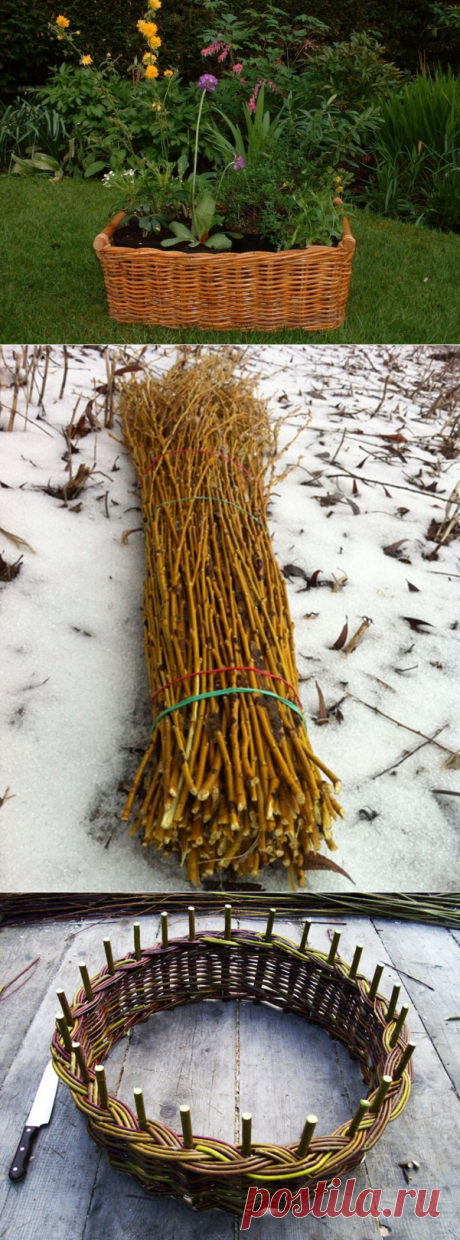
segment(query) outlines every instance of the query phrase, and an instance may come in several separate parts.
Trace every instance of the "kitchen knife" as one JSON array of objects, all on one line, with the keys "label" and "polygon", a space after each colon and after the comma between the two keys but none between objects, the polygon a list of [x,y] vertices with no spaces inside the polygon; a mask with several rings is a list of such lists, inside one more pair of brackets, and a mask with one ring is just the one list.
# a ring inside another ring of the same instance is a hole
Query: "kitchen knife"
[{"label": "kitchen knife", "polygon": [[17,1181],[25,1177],[35,1138],[40,1127],[47,1124],[51,1118],[58,1082],[58,1078],[53,1067],[53,1063],[49,1062],[44,1072],[22,1134],[9,1174],[10,1180]]}]

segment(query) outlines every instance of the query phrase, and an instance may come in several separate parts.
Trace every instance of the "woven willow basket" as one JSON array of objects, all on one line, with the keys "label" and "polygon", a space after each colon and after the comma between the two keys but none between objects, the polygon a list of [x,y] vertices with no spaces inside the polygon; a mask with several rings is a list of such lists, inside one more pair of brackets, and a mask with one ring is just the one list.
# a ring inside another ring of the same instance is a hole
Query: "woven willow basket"
[{"label": "woven willow basket", "polygon": [[302,250],[294,250],[275,253],[261,252],[187,255],[186,253],[112,246],[111,239],[126,214],[121,211],[93,243],[104,273],[110,316],[120,322],[138,322],[173,328],[195,326],[217,330],[229,329],[274,331],[288,327],[298,327],[308,331],[335,329],[344,323],[355,243],[347,219],[343,217],[343,235],[337,247],[314,245]]},{"label": "woven willow basket", "polygon": [[[329,955],[307,946],[309,926],[307,922],[300,947],[274,934],[272,909],[265,934],[231,928],[231,909],[227,905],[223,932],[195,932],[194,910],[190,910],[190,936],[168,941],[167,914],[162,915],[162,946],[141,949],[139,925],[134,927],[135,950],[114,963],[109,939],[104,941],[107,963],[91,980],[84,964],[80,966],[83,982],[70,1008],[63,991],[58,992],[64,1015],[58,1017],[51,1048],[55,1069],[86,1118],[88,1131],[98,1146],[105,1148],[112,1168],[131,1173],[144,1189],[154,1194],[172,1195],[197,1211],[215,1207],[242,1214],[249,1188],[261,1183],[272,1191],[285,1186],[294,1192],[346,1173],[357,1165],[382,1134],[388,1122],[400,1116],[409,1098],[412,1078],[412,1050],[405,1021],[408,1009],[396,1010],[400,987],[395,986],[390,1003],[377,992],[384,965],[378,965],[371,983],[357,972],[362,948],[357,947],[351,966],[336,955],[340,934],[334,934]],[[124,1102],[108,1094],[102,1062],[116,1041],[147,1016],[179,1005],[224,999],[267,1003],[321,1025],[332,1036],[343,1042],[352,1057],[359,1061],[368,1092],[351,1121],[347,1119],[330,1135],[313,1136],[317,1117],[309,1115],[298,1141],[282,1147],[251,1142],[251,1116],[243,1116],[243,1140],[238,1146],[194,1134],[189,1106],[181,1107],[182,1134],[177,1134],[157,1121],[146,1118],[142,1090],[135,1090],[136,1115]]]}]

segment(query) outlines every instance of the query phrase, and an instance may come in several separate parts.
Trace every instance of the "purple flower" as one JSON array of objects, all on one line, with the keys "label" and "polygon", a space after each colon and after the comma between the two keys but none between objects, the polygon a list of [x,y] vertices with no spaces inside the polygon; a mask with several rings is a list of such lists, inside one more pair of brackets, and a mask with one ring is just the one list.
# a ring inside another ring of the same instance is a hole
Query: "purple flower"
[{"label": "purple flower", "polygon": [[201,90],[209,91],[210,92],[214,92],[218,84],[218,79],[214,75],[210,74],[204,74],[199,78],[198,85]]},{"label": "purple flower", "polygon": [[232,166],[235,171],[244,168],[245,164],[245,159],[241,156],[237,156],[235,152],[234,162],[233,162]]}]

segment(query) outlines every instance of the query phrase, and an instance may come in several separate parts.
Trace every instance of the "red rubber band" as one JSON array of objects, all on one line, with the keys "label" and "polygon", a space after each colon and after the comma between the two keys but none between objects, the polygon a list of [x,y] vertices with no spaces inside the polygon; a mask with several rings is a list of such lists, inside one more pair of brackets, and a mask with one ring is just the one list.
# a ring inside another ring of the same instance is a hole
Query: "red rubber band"
[{"label": "red rubber band", "polygon": [[268,671],[254,667],[237,667],[230,667],[206,670],[202,670],[197,672],[192,672],[160,687],[155,692],[151,697],[152,702],[158,694],[186,680],[193,680],[196,676],[200,677],[205,676],[216,675],[229,672],[251,672],[269,677],[269,678],[280,681],[288,687],[293,693],[300,708],[303,709],[300,699],[293,685],[280,675],[272,673]]},{"label": "red rubber band", "polygon": [[176,455],[190,453],[199,454],[216,455],[225,459],[234,464],[245,473],[254,481],[258,483],[263,501],[265,502],[264,494],[260,483],[251,472],[238,461],[227,454],[213,450],[188,448],[179,450],[168,450],[153,459],[149,467],[141,477],[145,478],[155,465],[166,455]]}]

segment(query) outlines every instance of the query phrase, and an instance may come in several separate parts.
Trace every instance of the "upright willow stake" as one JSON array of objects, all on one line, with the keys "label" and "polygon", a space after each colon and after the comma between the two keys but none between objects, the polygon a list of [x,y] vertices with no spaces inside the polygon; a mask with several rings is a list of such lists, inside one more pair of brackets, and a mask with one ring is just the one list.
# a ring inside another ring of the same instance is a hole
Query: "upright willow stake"
[{"label": "upright willow stake", "polygon": [[310,1144],[312,1138],[318,1121],[315,1115],[312,1114],[307,1116],[307,1118],[297,1152],[297,1158],[302,1159],[307,1155]]},{"label": "upright willow stake", "polygon": [[187,1149],[193,1148],[193,1139],[190,1107],[187,1105],[180,1105],[180,1114],[183,1136],[184,1147]]}]

